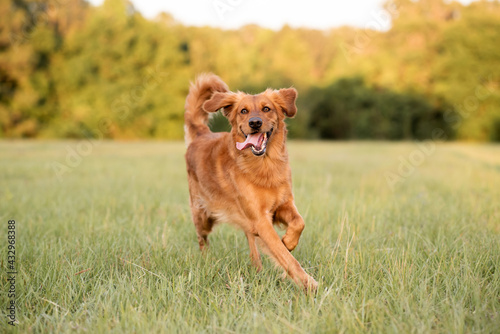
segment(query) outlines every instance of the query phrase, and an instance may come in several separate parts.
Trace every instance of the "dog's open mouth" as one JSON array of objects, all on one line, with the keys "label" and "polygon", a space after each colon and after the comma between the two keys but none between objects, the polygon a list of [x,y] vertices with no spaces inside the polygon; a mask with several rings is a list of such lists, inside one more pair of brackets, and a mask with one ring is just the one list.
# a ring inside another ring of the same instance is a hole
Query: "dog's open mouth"
[{"label": "dog's open mouth", "polygon": [[269,130],[271,131],[261,133],[261,132],[245,135],[246,139],[243,143],[237,142],[235,147],[239,150],[243,150],[249,147],[251,148],[252,152],[255,156],[259,156],[263,155],[266,151],[267,143],[274,129]]}]

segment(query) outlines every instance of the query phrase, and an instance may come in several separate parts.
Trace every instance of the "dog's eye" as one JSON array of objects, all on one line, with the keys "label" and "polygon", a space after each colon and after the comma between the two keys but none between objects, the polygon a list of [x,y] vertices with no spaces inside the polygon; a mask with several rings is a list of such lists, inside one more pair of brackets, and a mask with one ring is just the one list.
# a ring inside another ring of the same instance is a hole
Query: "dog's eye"
[{"label": "dog's eye", "polygon": [[263,110],[262,108],[263,112],[269,112],[270,110],[270,108],[266,106],[265,108],[264,106]]},{"label": "dog's eye", "polygon": [[247,114],[248,112],[248,110],[246,109],[242,109],[241,112],[243,114]]}]

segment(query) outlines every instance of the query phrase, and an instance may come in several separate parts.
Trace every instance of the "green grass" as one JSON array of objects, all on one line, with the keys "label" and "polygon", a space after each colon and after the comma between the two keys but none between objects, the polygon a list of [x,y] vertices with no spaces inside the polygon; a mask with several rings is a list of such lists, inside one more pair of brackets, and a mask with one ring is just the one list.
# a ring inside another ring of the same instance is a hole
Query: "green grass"
[{"label": "green grass", "polygon": [[[306,295],[290,281],[280,279],[280,272],[265,258],[263,271],[258,273],[251,267],[245,235],[229,225],[221,225],[210,235],[211,248],[204,257],[199,251],[194,228],[190,219],[183,143],[143,142],[121,143],[99,142],[77,167],[68,170],[59,182],[52,167],[54,161],[65,162],[66,146],[76,148],[79,142],[0,142],[0,215],[2,243],[0,260],[5,274],[7,221],[14,218],[17,223],[17,332],[30,332],[233,333],[330,333],[334,332],[413,333],[499,333],[500,323],[500,146],[487,145],[439,144],[437,148],[414,173],[391,189],[386,181],[386,171],[397,171],[400,157],[408,158],[417,147],[411,143],[311,143],[293,142],[289,144],[296,203],[306,222],[306,228],[294,256],[321,285],[316,295]],[[8,286],[3,274],[0,295],[2,317],[0,332],[12,329],[5,318]]]}]

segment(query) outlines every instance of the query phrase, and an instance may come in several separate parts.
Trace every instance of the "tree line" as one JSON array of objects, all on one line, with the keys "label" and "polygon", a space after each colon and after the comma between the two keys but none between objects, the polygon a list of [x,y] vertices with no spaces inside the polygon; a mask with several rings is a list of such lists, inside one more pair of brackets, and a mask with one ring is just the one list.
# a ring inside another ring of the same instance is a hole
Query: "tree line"
[{"label": "tree line", "polygon": [[[408,140],[432,138],[434,129],[442,129],[448,139],[487,141],[500,141],[500,7],[499,1],[478,1],[468,5],[440,0],[398,0],[386,2],[384,11],[375,13],[365,28],[342,27],[325,31],[284,26],[279,32],[250,24],[237,30],[184,26],[165,12],[150,20],[146,19],[126,0],[107,0],[97,8],[82,0],[3,0],[0,6],[0,138],[75,138],[103,136],[107,138],[156,138],[179,139],[183,136],[183,106],[190,82],[200,72],[214,72],[223,78],[232,89],[257,93],[268,87],[276,88],[294,86],[299,92],[297,120],[289,122],[290,136],[298,138]],[[225,121],[218,116],[213,121],[214,130],[227,128]]]}]

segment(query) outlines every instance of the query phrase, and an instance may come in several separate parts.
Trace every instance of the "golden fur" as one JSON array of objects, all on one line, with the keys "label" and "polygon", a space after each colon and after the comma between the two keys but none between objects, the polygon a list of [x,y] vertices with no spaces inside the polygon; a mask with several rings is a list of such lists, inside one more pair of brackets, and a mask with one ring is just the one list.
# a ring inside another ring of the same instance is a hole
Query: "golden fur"
[{"label": "golden fur", "polygon": [[[228,87],[218,76],[211,74],[203,74],[191,85],[185,107],[185,138],[187,146],[186,159],[192,217],[197,232],[200,250],[209,245],[207,237],[216,222],[230,222],[241,228],[245,233],[249,244],[252,263],[261,271],[262,265],[256,242],[274,259],[295,282],[307,289],[317,289],[317,282],[307,274],[290,252],[296,247],[305,224],[294,203],[291,182],[291,174],[286,147],[286,134],[285,117],[293,117],[297,110],[295,104],[297,93],[294,88],[275,90],[267,90],[257,95],[230,92]],[[214,112],[222,108],[232,127],[231,133],[212,133],[207,126],[208,114]],[[236,149],[236,143],[244,142],[248,136],[266,138],[267,148],[264,144],[264,154],[256,156],[254,148]],[[257,117],[262,120],[262,126],[257,131],[248,124],[251,117]],[[278,224],[288,228],[281,241],[272,224]]]}]

